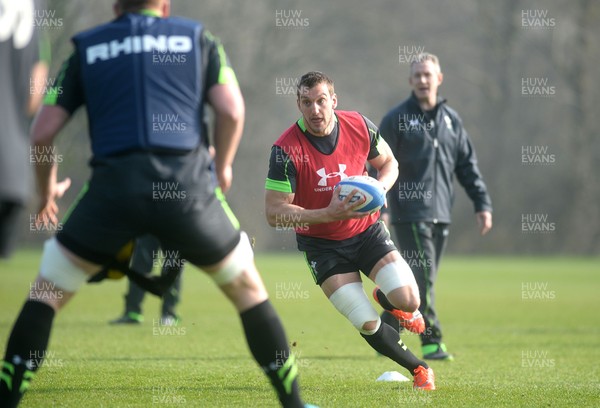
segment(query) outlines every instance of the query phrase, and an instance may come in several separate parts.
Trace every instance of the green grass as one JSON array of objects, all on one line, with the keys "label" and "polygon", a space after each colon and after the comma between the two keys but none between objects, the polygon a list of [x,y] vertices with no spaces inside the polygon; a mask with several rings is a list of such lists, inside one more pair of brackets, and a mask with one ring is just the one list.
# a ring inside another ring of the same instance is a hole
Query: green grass
[{"label": "green grass", "polygon": [[[600,319],[598,315],[600,286],[599,259],[557,258],[444,258],[438,285],[438,308],[445,331],[445,342],[456,357],[455,362],[433,362],[438,390],[432,393],[412,392],[410,383],[379,383],[374,380],[385,371],[396,370],[408,376],[407,371],[373,352],[350,324],[337,313],[314,284],[299,252],[288,255],[257,255],[257,261],[274,304],[280,314],[299,361],[304,400],[325,407],[363,407],[426,406],[460,407],[599,406]],[[45,366],[39,372],[23,401],[22,407],[139,407],[152,405],[210,407],[277,407],[273,391],[249,355],[235,311],[206,277],[189,267],[184,274],[182,301],[179,310],[184,319],[178,329],[166,335],[152,324],[159,311],[159,300],[148,295],[144,305],[146,320],[140,327],[110,327],[107,321],[118,316],[123,306],[124,280],[86,286],[56,319]],[[40,253],[24,250],[7,262],[0,263],[0,347],[3,351],[9,330],[36,273]],[[417,336],[404,334],[403,339],[420,356]],[[367,282],[365,286],[369,293],[374,284]]]}]

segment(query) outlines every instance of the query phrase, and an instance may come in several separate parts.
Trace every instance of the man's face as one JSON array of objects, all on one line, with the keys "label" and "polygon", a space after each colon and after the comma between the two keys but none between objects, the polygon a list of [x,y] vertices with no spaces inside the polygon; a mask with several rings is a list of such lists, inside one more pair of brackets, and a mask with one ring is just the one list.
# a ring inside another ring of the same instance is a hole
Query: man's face
[{"label": "man's face", "polygon": [[434,101],[437,96],[437,91],[443,80],[443,76],[438,66],[431,61],[428,60],[420,63],[413,64],[411,68],[411,75],[409,79],[409,82],[418,100],[423,100]]},{"label": "man's face", "polygon": [[310,133],[316,136],[326,136],[332,132],[334,125],[334,110],[337,105],[337,98],[335,94],[330,95],[328,87],[326,83],[320,83],[311,88],[305,87],[301,87],[300,91],[300,95],[297,101],[299,109],[303,116],[305,125]]}]

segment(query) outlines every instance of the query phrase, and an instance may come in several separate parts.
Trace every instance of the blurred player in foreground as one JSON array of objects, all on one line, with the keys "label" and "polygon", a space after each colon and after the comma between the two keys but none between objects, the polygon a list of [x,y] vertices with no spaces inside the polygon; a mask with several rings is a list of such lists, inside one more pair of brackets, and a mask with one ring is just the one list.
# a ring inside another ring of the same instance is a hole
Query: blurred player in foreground
[{"label": "blurred player in foreground", "polygon": [[[63,65],[56,87],[62,92],[50,92],[32,127],[33,146],[51,147],[55,137],[78,107],[85,105],[88,115],[93,157],[91,178],[77,204],[67,216],[60,231],[45,243],[39,274],[10,334],[0,376],[0,400],[2,406],[16,406],[43,361],[30,356],[45,356],[55,313],[65,305],[88,279],[114,258],[120,249],[135,237],[147,234],[157,236],[164,250],[178,251],[180,257],[201,268],[212,278],[238,311],[251,352],[270,380],[282,405],[286,407],[303,407],[297,382],[297,365],[289,349],[285,333],[253,261],[253,252],[248,237],[242,232],[223,195],[232,182],[232,164],[243,131],[244,103],[233,71],[219,42],[199,22],[178,18],[169,18],[170,4],[168,0],[118,0],[115,4],[115,20],[79,34],[73,38],[75,51]],[[57,166],[36,166],[41,220],[57,224]],[[214,188],[203,111],[206,102],[215,110],[215,167],[220,188]]]},{"label": "blurred player in foreground", "polygon": [[398,164],[375,125],[357,112],[335,111],[337,100],[332,79],[319,72],[310,72],[301,77],[298,85],[297,104],[302,117],[283,133],[272,148],[268,176],[266,182],[266,216],[271,227],[295,229],[299,251],[303,252],[315,281],[335,308],[348,319],[372,348],[409,370],[414,377],[413,388],[435,390],[433,370],[410,352],[400,339],[398,332],[380,320],[379,316],[364,292],[360,272],[376,283],[387,298],[378,300],[383,307],[396,308],[402,311],[401,324],[411,331],[420,332],[423,328],[423,318],[418,314],[419,294],[413,274],[396,249],[383,223],[378,222],[379,212],[370,214],[354,211],[365,200],[350,204],[353,192],[343,200],[338,199],[339,191],[333,187],[344,177],[364,174],[367,162],[378,170],[378,179],[386,189],[392,186],[398,175]]},{"label": "blurred player in foreground", "polygon": [[[21,212],[30,196],[31,167],[28,160],[36,152],[30,152],[29,148],[27,127],[31,118],[41,103],[48,68],[46,59],[41,57],[40,37],[34,26],[34,2],[30,0],[15,1],[9,0],[0,0],[0,160],[0,258],[8,258],[13,250],[17,235],[17,223]],[[68,187],[68,180],[63,187]]]}]

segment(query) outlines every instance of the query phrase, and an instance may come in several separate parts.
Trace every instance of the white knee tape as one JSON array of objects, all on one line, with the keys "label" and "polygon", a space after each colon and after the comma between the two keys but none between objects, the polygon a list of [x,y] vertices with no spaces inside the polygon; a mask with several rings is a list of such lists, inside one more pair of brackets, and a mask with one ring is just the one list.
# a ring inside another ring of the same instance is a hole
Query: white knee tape
[{"label": "white knee tape", "polygon": [[220,270],[213,274],[210,275],[217,285],[221,286],[230,282],[240,275],[247,268],[249,263],[253,261],[253,250],[249,238],[245,232],[241,232],[240,240],[238,244],[232,252],[227,262]]},{"label": "white knee tape", "polygon": [[382,291],[386,295],[393,290],[402,287],[410,285],[417,288],[416,280],[412,271],[404,259],[401,258],[385,265],[379,270],[375,278],[375,283]]},{"label": "white knee tape", "polygon": [[[358,282],[354,282],[345,285],[336,290],[329,298],[330,302],[334,305],[337,310],[348,319],[359,332],[368,335],[375,333],[379,327],[381,323],[379,315],[368,299],[363,289],[362,283]],[[378,321],[375,330],[363,330],[364,324],[371,321]]]},{"label": "white knee tape", "polygon": [[55,284],[57,287],[69,292],[75,292],[87,281],[88,277],[84,271],[74,265],[66,256],[60,248],[58,243],[54,237],[44,242],[44,249],[41,262],[40,271],[41,277]]}]

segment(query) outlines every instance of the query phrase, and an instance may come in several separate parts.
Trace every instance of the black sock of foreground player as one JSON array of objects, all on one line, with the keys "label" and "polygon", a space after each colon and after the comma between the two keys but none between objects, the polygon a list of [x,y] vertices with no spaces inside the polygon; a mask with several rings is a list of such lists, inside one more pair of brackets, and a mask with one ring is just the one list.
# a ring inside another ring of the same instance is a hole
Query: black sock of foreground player
[{"label": "black sock of foreground player", "polygon": [[269,300],[267,300],[240,314],[248,345],[255,359],[269,378],[278,395],[281,404],[285,407],[303,407],[304,405],[301,399],[297,379],[298,371],[294,355],[290,353],[285,332],[278,317]]},{"label": "black sock of foreground player", "polygon": [[14,325],[8,342],[0,376],[0,407],[16,407],[27,389],[37,370],[41,366],[46,350],[55,313],[52,307],[43,303],[29,300],[24,305]]},{"label": "black sock of foreground player", "polygon": [[362,337],[379,353],[386,356],[408,370],[409,370],[412,375],[414,371],[418,366],[424,366],[425,368],[429,368],[425,362],[417,358],[406,346],[402,341],[397,331],[396,331],[390,326],[382,322],[379,328],[374,334],[370,335],[361,334]]}]

